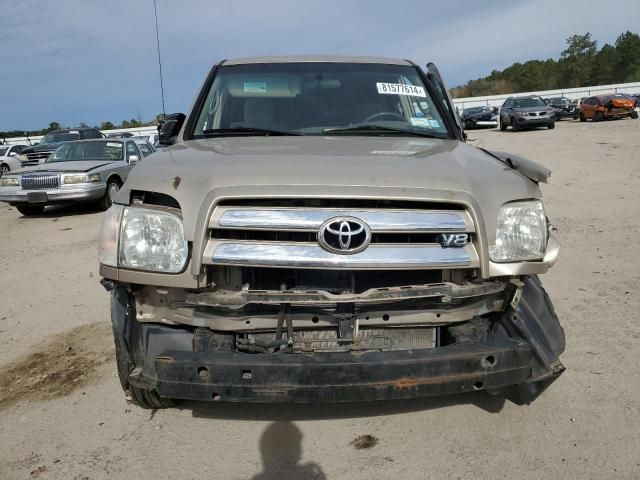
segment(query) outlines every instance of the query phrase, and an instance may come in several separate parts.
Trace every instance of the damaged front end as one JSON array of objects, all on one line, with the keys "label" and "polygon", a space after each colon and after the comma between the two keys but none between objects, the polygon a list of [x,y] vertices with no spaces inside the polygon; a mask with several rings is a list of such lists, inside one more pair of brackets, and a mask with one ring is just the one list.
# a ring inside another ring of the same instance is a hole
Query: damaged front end
[{"label": "damaged front end", "polygon": [[536,275],[518,279],[469,282],[442,282],[402,287],[379,287],[341,293],[305,288],[288,288],[285,282],[280,289],[192,292],[150,287],[116,287],[112,293],[112,322],[122,347],[125,368],[119,368],[123,388],[137,387],[167,398],[241,402],[342,402],[410,398],[484,390],[504,396],[519,404],[531,402],[565,370],[558,357],[564,350],[564,334],[549,299]]}]

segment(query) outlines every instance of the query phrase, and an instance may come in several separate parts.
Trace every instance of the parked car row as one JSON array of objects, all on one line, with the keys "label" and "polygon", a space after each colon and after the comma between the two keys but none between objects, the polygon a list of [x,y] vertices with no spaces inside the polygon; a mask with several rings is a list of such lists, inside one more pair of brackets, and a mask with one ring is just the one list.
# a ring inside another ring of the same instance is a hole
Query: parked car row
[{"label": "parked car row", "polygon": [[515,131],[540,127],[551,129],[555,128],[555,122],[564,118],[568,118],[584,122],[588,120],[599,121],[615,118],[628,118],[637,119],[640,111],[640,98],[635,96],[616,93],[585,97],[579,100],[572,100],[566,97],[543,98],[537,95],[532,95],[517,97],[510,97],[505,101],[497,114],[495,107],[477,107],[465,109],[460,116],[466,130],[483,126],[492,127],[498,126],[503,131],[510,127]]},{"label": "parked car row", "polygon": [[90,138],[76,141],[76,132],[51,132],[45,139],[51,135],[45,149],[54,144],[58,144],[57,148],[44,159],[39,158],[35,163],[25,154],[9,156],[6,165],[16,166],[17,161],[17,168],[9,168],[0,178],[0,200],[16,207],[25,216],[41,214],[46,206],[55,204],[79,202],[94,202],[104,209],[108,209],[131,169],[139,161],[155,152],[155,147],[145,140],[134,138]]}]

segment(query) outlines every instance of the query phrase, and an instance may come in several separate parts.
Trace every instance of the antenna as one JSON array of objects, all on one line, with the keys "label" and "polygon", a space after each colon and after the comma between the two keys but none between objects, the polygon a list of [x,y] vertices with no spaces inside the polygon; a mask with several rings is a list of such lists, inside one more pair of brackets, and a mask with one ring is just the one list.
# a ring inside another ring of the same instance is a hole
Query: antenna
[{"label": "antenna", "polygon": [[159,69],[160,83],[162,103],[162,109],[163,117],[166,118],[165,103],[163,83],[162,67],[161,60],[160,46],[159,37],[158,25],[157,8],[156,0],[153,0],[154,7],[155,21],[156,36],[157,44],[157,50]]}]

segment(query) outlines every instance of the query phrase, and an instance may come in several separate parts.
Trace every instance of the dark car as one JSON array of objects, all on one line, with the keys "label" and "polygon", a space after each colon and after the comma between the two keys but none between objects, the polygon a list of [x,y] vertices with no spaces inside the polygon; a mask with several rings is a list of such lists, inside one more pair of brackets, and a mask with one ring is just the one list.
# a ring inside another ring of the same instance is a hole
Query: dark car
[{"label": "dark car", "polygon": [[559,97],[554,97],[545,99],[546,103],[554,109],[556,119],[559,120],[563,118],[572,118],[576,121],[579,117],[579,109],[573,101],[566,97],[563,96]]},{"label": "dark car", "polygon": [[516,98],[512,97],[508,98],[501,107],[500,114],[500,129],[504,131],[510,125],[514,132],[523,129],[534,128],[542,126],[551,129],[555,128],[555,113],[553,108],[545,103],[541,97],[536,95],[531,95]]},{"label": "dark car", "polygon": [[42,162],[61,145],[67,142],[71,141],[91,139],[104,138],[104,136],[98,129],[92,128],[80,128],[76,129],[64,129],[52,131],[46,134],[38,145],[24,149],[19,158],[23,167],[36,165]]},{"label": "dark car", "polygon": [[488,107],[473,107],[462,110],[461,118],[465,129],[469,129],[487,127],[497,127],[498,123],[497,118],[497,109]]}]

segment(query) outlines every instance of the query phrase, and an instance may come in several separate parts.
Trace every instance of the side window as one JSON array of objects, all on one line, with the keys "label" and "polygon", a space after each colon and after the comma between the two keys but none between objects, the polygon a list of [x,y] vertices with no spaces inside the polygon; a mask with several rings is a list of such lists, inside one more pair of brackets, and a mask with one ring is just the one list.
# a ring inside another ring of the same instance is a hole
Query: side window
[{"label": "side window", "polygon": [[145,157],[151,154],[152,152],[149,146],[145,144],[138,144],[138,146],[144,157]]},{"label": "side window", "polygon": [[126,147],[127,157],[127,161],[129,161],[129,158],[133,155],[137,156],[139,160],[141,157],[140,153],[135,143],[133,142],[127,142]]}]

